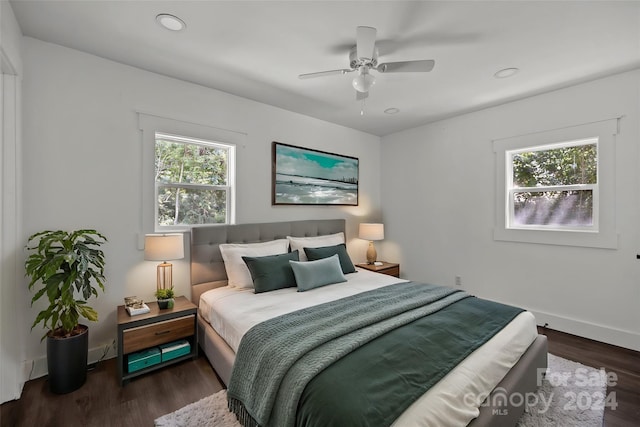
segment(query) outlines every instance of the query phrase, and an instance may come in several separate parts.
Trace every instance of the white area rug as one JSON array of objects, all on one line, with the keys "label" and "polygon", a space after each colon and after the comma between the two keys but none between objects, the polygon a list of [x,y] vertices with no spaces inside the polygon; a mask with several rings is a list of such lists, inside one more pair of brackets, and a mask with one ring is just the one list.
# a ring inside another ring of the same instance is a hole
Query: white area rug
[{"label": "white area rug", "polygon": [[[606,375],[604,371],[593,368],[549,354],[549,366],[546,376],[537,392],[521,398],[529,404],[528,410],[519,422],[518,427],[601,427],[606,403]],[[155,420],[155,427],[242,427],[234,415],[227,410],[226,389]]]},{"label": "white area rug", "polygon": [[607,373],[602,369],[597,369],[549,354],[547,374],[537,392],[527,400],[530,405],[518,423],[518,427],[602,427],[605,406],[611,406],[615,409],[615,393],[607,396],[606,392],[607,382]]},{"label": "white area rug", "polygon": [[176,411],[163,416],[155,420],[155,427],[242,427],[235,415],[229,412],[227,405],[226,388],[214,394],[188,405]]}]

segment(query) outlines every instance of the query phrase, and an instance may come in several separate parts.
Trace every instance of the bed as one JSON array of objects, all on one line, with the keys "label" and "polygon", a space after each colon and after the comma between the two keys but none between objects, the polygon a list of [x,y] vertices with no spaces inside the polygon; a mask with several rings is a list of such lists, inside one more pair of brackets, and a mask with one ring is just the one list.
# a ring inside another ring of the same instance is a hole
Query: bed
[{"label": "bed", "polygon": [[[489,426],[514,426],[525,409],[521,399],[508,399],[515,395],[523,397],[536,390],[539,379],[547,364],[547,348],[546,337],[537,334],[533,317],[529,312],[520,313],[502,329],[461,362],[406,409],[392,425],[440,425],[439,417],[446,417],[450,425]],[[283,313],[277,310],[262,317],[253,315],[265,310],[253,306],[252,291],[229,288],[227,274],[220,247],[229,243],[248,244],[277,241],[292,236],[303,238],[334,235],[345,231],[345,220],[315,220],[200,227],[191,230],[191,270],[192,300],[199,305],[198,338],[200,346],[223,382],[228,386],[242,337],[254,326]],[[390,276],[360,270],[352,274],[345,274],[347,282],[315,289],[311,292],[296,293],[295,288],[283,289],[263,295],[263,300],[271,300],[270,307],[288,307],[284,312],[306,307],[301,294],[320,296],[320,302],[343,300],[359,293],[368,286],[384,291],[397,286],[414,286]],[[471,389],[476,397],[482,395],[474,381],[486,383],[488,396],[472,416],[463,409],[450,409],[448,400],[457,399],[449,388],[469,387],[465,397]],[[242,321],[230,326],[219,321],[239,315]],[[509,365],[498,357],[495,345],[506,353],[503,358],[513,360]],[[480,377],[467,381],[468,372],[476,372]],[[483,367],[488,359],[496,366]],[[338,288],[344,295],[333,295]],[[493,377],[492,382],[484,378]]]}]

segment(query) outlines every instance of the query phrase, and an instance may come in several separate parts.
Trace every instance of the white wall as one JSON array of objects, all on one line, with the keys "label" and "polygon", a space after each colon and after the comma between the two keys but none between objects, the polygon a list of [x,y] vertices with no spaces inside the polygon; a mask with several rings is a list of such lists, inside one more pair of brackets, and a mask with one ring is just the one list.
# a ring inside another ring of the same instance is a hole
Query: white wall
[{"label": "white wall", "polygon": [[[377,244],[380,259],[402,262],[403,276],[434,283],[453,284],[455,274],[462,276],[463,287],[480,296],[523,306],[536,312],[540,323],[573,333],[638,349],[639,262],[634,257],[640,246],[638,226],[638,128],[639,72],[628,73],[398,133],[381,139],[377,137],[189,83],[162,76],[26,37],[23,41],[24,79],[23,137],[24,151],[22,204],[24,209],[21,243],[33,232],[48,228],[73,229],[92,226],[107,235],[107,292],[91,303],[99,311],[100,321],[91,325],[90,344],[93,359],[115,339],[115,309],[124,296],[134,294],[150,300],[155,288],[155,263],[143,261],[142,252],[137,249],[137,234],[152,231],[142,229],[141,146],[136,111],[246,133],[248,142],[238,150],[237,223],[316,218],[346,218],[350,250],[355,262],[363,261],[367,243],[355,238],[358,222],[385,219],[386,240]],[[507,243],[493,241],[494,191],[493,139],[607,118],[624,114],[617,144],[618,189],[617,226],[621,237],[618,251]],[[360,207],[274,207],[270,205],[271,149],[272,140],[354,156],[360,159]],[[34,376],[43,375],[45,350],[39,327],[29,334],[27,325],[24,349],[27,365],[35,359]],[[29,293],[24,278],[19,284],[15,300],[29,326],[39,307],[28,308]],[[188,294],[188,261],[174,262],[174,280],[178,292]],[[528,269],[532,261],[545,266],[545,270]],[[3,312],[12,302],[2,302]]]},{"label": "white wall", "polygon": [[22,35],[10,5],[7,1],[1,0],[0,5],[0,403],[19,397],[24,380],[21,370],[24,349],[23,343],[27,328],[22,319],[22,312],[16,303],[23,301],[21,287],[22,270],[18,266],[21,250],[20,240],[21,218],[20,188],[21,178],[21,154],[20,115],[22,62],[20,42]]},{"label": "white wall", "polygon": [[[84,227],[96,228],[107,236],[109,241],[105,248],[107,260],[107,291],[91,302],[101,316],[99,323],[90,325],[90,347],[99,350],[116,337],[115,309],[127,295],[137,295],[148,300],[154,300],[156,263],[143,261],[143,253],[137,249],[137,233],[154,231],[142,229],[141,139],[136,111],[246,133],[246,144],[237,149],[237,223],[319,218],[346,218],[348,238],[354,238],[360,218],[375,220],[380,211],[379,138],[374,136],[185,82],[169,78],[26,37],[24,45],[24,239],[31,233],[50,228],[73,229]],[[356,207],[271,207],[271,144],[273,140],[360,158],[360,205]],[[178,294],[189,294],[188,261],[174,261],[174,283]],[[27,359],[37,359],[40,367],[46,346],[40,343],[41,330],[39,326],[29,335],[26,347]],[[349,244],[356,260],[363,261],[366,243],[356,239]],[[33,319],[37,311],[23,307],[29,319]],[[43,368],[36,367],[37,375]]]},{"label": "white wall", "polygon": [[[640,350],[640,309],[640,261],[635,259],[640,246],[639,226],[639,131],[640,71],[634,71],[419,127],[382,138],[382,187],[386,258],[400,262],[403,276],[436,284],[454,285],[455,275],[461,276],[463,288],[479,296],[524,307],[535,312],[539,324],[549,323],[549,327],[598,340]],[[493,241],[495,210],[495,172],[492,140],[611,118],[624,115],[616,142],[616,227],[619,234],[619,249],[612,250]]]}]

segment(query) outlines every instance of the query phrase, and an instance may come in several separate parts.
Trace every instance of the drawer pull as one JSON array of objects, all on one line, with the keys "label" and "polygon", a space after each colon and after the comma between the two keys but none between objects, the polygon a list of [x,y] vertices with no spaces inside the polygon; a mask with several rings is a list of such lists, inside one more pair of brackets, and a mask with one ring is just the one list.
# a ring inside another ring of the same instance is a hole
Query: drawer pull
[{"label": "drawer pull", "polygon": [[163,331],[155,332],[156,337],[157,336],[166,334],[171,332],[171,330],[167,330]]}]

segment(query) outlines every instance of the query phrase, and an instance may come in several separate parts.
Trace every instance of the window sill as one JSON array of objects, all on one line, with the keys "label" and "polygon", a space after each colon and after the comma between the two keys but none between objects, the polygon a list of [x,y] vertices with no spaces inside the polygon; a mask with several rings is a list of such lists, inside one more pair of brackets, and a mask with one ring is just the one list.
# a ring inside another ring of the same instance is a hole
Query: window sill
[{"label": "window sill", "polygon": [[596,233],[590,232],[570,231],[548,230],[537,230],[515,229],[495,228],[494,233],[494,241],[503,241],[555,245],[583,247],[610,249],[618,249],[618,233],[612,232],[602,232]]}]

